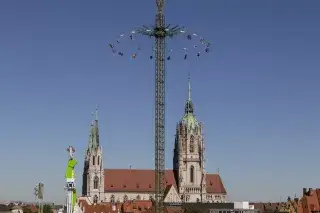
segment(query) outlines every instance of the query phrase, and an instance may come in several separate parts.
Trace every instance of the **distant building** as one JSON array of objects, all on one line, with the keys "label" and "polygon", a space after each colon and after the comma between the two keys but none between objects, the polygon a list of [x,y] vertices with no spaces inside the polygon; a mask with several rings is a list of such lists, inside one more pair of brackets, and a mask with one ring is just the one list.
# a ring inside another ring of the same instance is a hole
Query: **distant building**
[{"label": "distant building", "polygon": [[254,205],[256,209],[259,209],[260,213],[320,213],[320,189],[304,188],[303,187],[303,192],[301,197],[292,199],[289,196],[286,202],[274,203],[252,203],[252,205]]},{"label": "distant building", "polygon": [[[173,170],[165,170],[165,179],[166,183],[165,196],[165,202],[170,203],[174,203],[189,202],[193,203],[198,202],[204,203],[211,202],[225,202],[227,194],[221,178],[218,174],[208,174],[205,170],[203,127],[202,123],[197,120],[194,113],[194,106],[191,97],[190,79],[188,85],[188,98],[185,105],[185,112],[182,118],[177,124],[174,150],[173,165]],[[99,132],[98,119],[97,116],[92,123],[88,147],[86,153],[83,174],[83,180],[82,195],[88,197],[92,203],[111,202],[111,203],[124,202],[131,200],[152,200],[155,195],[155,174],[154,170],[129,169],[105,169],[103,165],[103,152],[99,137]]]},{"label": "distant building", "polygon": [[23,213],[22,207],[18,206],[2,205],[0,205],[0,213]]},{"label": "distant building", "polygon": [[[254,206],[249,205],[249,202],[237,202],[233,203],[179,203],[181,204],[167,203],[165,205],[165,213],[259,213],[259,210],[254,209]],[[79,212],[86,213],[98,213],[102,212],[107,213],[143,213],[154,213],[155,211],[154,207],[151,201],[146,200],[144,201],[127,201],[123,203],[103,203],[92,205],[88,202],[88,198],[84,197],[81,197],[78,202],[80,210]]]},{"label": "distant building", "polygon": [[256,208],[254,209],[258,209],[260,213],[290,213],[290,210],[286,202],[279,202],[273,203],[267,202],[269,203],[250,203]]},{"label": "distant building", "polygon": [[11,213],[11,207],[10,207],[6,205],[0,205],[0,213]]}]

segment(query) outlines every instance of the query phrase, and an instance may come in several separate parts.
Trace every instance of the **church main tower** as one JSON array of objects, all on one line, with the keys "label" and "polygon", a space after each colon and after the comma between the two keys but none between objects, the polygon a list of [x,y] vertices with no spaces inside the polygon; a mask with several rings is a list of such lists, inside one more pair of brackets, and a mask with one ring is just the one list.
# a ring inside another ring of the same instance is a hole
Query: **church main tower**
[{"label": "church main tower", "polygon": [[205,202],[206,196],[206,175],[204,165],[204,152],[203,131],[203,127],[201,123],[197,121],[194,112],[194,107],[193,103],[191,99],[191,93],[190,76],[189,74],[188,85],[188,98],[185,105],[185,112],[181,120],[177,125],[176,130],[173,163],[173,168],[177,182],[178,188],[178,193],[180,194],[182,202]]},{"label": "church main tower", "polygon": [[84,165],[83,176],[82,195],[88,197],[94,203],[99,203],[104,201],[104,177],[103,156],[102,147],[100,146],[99,137],[98,111],[96,109],[95,117],[92,122],[90,131],[88,147],[86,151]]}]

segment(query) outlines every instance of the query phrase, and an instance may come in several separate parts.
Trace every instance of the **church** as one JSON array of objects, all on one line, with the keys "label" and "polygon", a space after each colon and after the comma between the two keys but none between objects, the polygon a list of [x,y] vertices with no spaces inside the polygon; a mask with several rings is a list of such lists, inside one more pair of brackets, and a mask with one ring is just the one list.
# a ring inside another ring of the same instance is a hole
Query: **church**
[{"label": "church", "polygon": [[[188,83],[188,98],[185,104],[185,111],[181,120],[177,123],[176,130],[173,161],[173,170],[165,170],[165,179],[166,185],[164,203],[199,202],[206,203],[217,202],[225,202],[227,194],[221,178],[218,174],[212,174],[206,173],[205,168],[203,129],[203,124],[196,119],[194,112],[194,106],[191,98],[190,77]],[[124,169],[105,169],[103,163],[103,150],[99,141],[99,127],[97,116],[92,123],[91,128],[88,147],[86,151],[83,174],[82,196],[86,197],[93,203],[114,202],[124,202],[128,200],[152,200],[155,195],[155,174],[154,170]]]}]

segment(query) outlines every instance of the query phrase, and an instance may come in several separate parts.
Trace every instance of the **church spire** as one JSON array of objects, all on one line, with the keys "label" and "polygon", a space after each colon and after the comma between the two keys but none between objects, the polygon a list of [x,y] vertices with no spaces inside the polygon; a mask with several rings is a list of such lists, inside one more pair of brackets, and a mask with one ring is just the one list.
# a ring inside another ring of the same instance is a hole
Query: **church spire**
[{"label": "church spire", "polygon": [[188,101],[191,101],[191,89],[190,76],[190,70],[188,73]]},{"label": "church spire", "polygon": [[185,105],[185,114],[192,114],[194,113],[194,109],[193,104],[191,98],[191,89],[190,76],[190,72],[188,72],[188,98]]},{"label": "church spire", "polygon": [[95,121],[98,121],[98,105],[96,106],[95,115]]},{"label": "church spire", "polygon": [[89,139],[89,146],[88,148],[90,151],[95,150],[100,146],[99,141],[99,132],[98,115],[98,107],[96,107],[96,109],[95,113],[92,113],[93,118],[91,126],[90,134]]}]

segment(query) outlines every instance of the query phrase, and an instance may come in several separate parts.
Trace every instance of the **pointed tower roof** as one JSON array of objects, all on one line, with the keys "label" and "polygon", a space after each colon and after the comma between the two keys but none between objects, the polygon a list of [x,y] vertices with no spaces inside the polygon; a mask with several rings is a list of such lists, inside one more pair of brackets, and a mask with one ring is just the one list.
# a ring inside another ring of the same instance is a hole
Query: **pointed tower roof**
[{"label": "pointed tower roof", "polygon": [[98,115],[98,108],[97,106],[95,113],[92,113],[93,117],[92,123],[91,124],[91,128],[89,138],[88,150],[90,151],[97,150],[100,145],[99,140],[99,132]]},{"label": "pointed tower roof", "polygon": [[193,103],[191,99],[191,90],[190,75],[190,71],[188,74],[188,98],[185,105],[185,114],[191,113],[192,115],[194,111]]},{"label": "pointed tower roof", "polygon": [[190,71],[188,74],[188,98],[185,105],[185,113],[181,121],[189,127],[187,128],[189,128],[193,129],[199,125],[198,122],[195,117],[194,112],[194,106],[191,97],[191,86],[190,75]]}]

